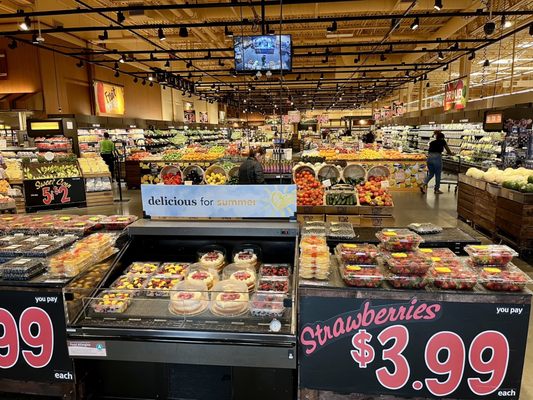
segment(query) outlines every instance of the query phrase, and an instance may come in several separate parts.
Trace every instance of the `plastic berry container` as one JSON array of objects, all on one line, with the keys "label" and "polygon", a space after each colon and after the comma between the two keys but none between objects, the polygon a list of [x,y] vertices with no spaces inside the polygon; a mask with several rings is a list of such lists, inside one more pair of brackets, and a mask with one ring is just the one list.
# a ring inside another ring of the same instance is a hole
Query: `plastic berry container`
[{"label": "plastic berry container", "polygon": [[26,281],[44,272],[45,268],[41,259],[18,257],[0,265],[0,277],[5,280],[11,280]]},{"label": "plastic berry container", "polygon": [[289,277],[291,272],[291,266],[288,264],[263,264],[260,268],[259,272],[261,276],[278,276]]},{"label": "plastic berry container", "polygon": [[404,275],[425,275],[432,265],[432,262],[425,257],[421,256],[418,252],[395,252],[391,253],[384,253],[383,257],[389,269],[393,274]]},{"label": "plastic berry container", "polygon": [[478,281],[487,289],[493,291],[516,292],[523,290],[526,285],[533,283],[527,274],[526,274],[513,264],[511,262],[506,268],[490,267],[479,268],[478,273]]},{"label": "plastic berry container", "polygon": [[[462,259],[458,258],[451,258],[449,259],[440,259],[436,261],[432,261],[432,266],[433,268],[440,267],[444,267],[452,269],[465,267],[465,263]],[[468,259],[466,263],[468,268],[471,268],[471,264],[470,264]]]},{"label": "plastic berry container", "polygon": [[434,262],[439,262],[445,260],[453,259],[457,259],[456,255],[453,251],[448,248],[418,248],[419,253],[428,258]]},{"label": "plastic berry container", "polygon": [[156,274],[159,275],[179,275],[186,276],[189,268],[191,264],[190,263],[172,262],[165,262],[157,269]]},{"label": "plastic berry container", "polygon": [[420,243],[424,242],[423,238],[417,234],[407,229],[386,229],[377,233],[376,236],[380,241],[385,250],[394,252],[413,251],[417,249]]},{"label": "plastic berry container", "polygon": [[120,276],[110,287],[117,290],[122,290],[130,292],[134,296],[140,295],[145,287],[147,282],[150,277],[149,275],[135,275],[129,274]]},{"label": "plastic berry container", "polygon": [[376,288],[380,287],[385,279],[385,277],[380,267],[372,266],[351,265],[339,266],[339,271],[344,282],[348,286],[364,288]]},{"label": "plastic berry container", "polygon": [[111,290],[106,290],[99,294],[99,296],[92,301],[90,306],[94,312],[99,313],[124,313],[129,306],[131,302],[132,297],[131,293],[125,291]]},{"label": "plastic berry container", "polygon": [[209,302],[209,296],[208,289],[205,283],[197,281],[181,281],[173,288],[170,295],[169,310],[171,313],[179,316],[193,316],[203,313],[208,308]]},{"label": "plastic berry container", "polygon": [[184,275],[152,275],[148,280],[146,284],[144,292],[146,296],[151,297],[168,297],[171,289],[178,283],[184,279]]},{"label": "plastic berry container", "polygon": [[508,246],[502,245],[465,245],[465,250],[469,255],[473,263],[478,266],[488,265],[505,267],[518,253]]},{"label": "plastic berry container", "polygon": [[419,234],[432,234],[441,233],[443,230],[443,228],[437,225],[430,223],[412,223],[408,225],[409,229]]},{"label": "plastic berry container", "polygon": [[211,296],[210,309],[211,313],[217,316],[224,317],[234,317],[243,315],[247,313],[249,309],[249,298],[248,289],[245,283],[231,280],[225,280],[219,282],[213,287]]},{"label": "plastic berry container", "polygon": [[346,239],[346,240],[355,238],[355,232],[352,225],[350,224],[345,224],[343,225],[333,225],[328,228],[328,234],[327,232],[328,237],[335,239]]},{"label": "plastic berry container", "polygon": [[377,264],[378,249],[375,245],[369,244],[361,244],[341,243],[336,246],[336,254],[341,261],[345,263],[371,265]]},{"label": "plastic berry container", "polygon": [[443,266],[438,266],[430,269],[428,276],[434,287],[443,290],[472,290],[478,281],[477,275],[469,268],[464,266],[451,268]]},{"label": "plastic berry container", "polygon": [[252,316],[259,317],[282,317],[285,311],[284,300],[285,296],[280,294],[268,293],[257,293],[252,296],[250,303],[250,311]]},{"label": "plastic berry container", "polygon": [[289,279],[286,277],[261,277],[258,283],[257,288],[257,292],[267,292],[272,293],[285,294],[289,292]]},{"label": "plastic berry container", "polygon": [[161,263],[157,262],[137,262],[132,263],[125,271],[124,273],[130,275],[151,275],[155,273],[158,269]]},{"label": "plastic berry container", "polygon": [[305,261],[300,258],[299,269],[299,274],[300,278],[307,279],[328,280],[330,273],[330,264],[329,259],[321,261],[310,259]]},{"label": "plastic berry container", "polygon": [[410,289],[417,290],[424,289],[428,285],[429,281],[428,277],[425,275],[405,275],[393,274],[391,273],[386,276],[387,281],[393,288],[398,289]]},{"label": "plastic berry container", "polygon": [[132,223],[136,221],[138,217],[134,215],[113,215],[100,220],[99,223],[104,226],[105,229],[110,230],[121,230],[125,228]]}]

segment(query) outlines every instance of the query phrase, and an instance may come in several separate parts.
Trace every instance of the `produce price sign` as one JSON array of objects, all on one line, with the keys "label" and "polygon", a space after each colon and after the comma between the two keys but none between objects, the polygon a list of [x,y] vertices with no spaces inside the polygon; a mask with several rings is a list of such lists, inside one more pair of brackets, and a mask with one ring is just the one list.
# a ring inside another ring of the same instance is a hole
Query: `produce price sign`
[{"label": "produce price sign", "polygon": [[325,390],[343,393],[390,395],[405,397],[472,399],[519,399],[520,388],[526,343],[530,308],[529,304],[500,304],[423,301],[415,297],[410,300],[335,298],[302,296],[300,300],[300,329],[299,336],[300,384],[302,388]]},{"label": "produce price sign", "polygon": [[82,205],[86,202],[85,189],[83,178],[77,177],[72,178],[60,178],[50,179],[28,180],[24,180],[24,190],[26,203],[26,207],[32,209],[38,209],[53,208],[59,206],[77,206]]},{"label": "produce price sign", "polygon": [[66,328],[62,296],[57,292],[11,291],[2,289],[0,293],[0,378],[5,379],[45,382],[68,382],[74,380],[73,364],[68,355],[66,341]]}]

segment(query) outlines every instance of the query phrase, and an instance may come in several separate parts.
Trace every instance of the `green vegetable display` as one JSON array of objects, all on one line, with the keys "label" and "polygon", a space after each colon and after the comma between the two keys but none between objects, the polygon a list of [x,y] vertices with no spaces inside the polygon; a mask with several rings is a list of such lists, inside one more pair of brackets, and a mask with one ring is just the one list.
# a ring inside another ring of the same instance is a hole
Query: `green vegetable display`
[{"label": "green vegetable display", "polygon": [[340,205],[349,206],[353,206],[357,205],[357,201],[354,192],[330,192],[326,194],[326,205],[333,205],[337,206]]}]

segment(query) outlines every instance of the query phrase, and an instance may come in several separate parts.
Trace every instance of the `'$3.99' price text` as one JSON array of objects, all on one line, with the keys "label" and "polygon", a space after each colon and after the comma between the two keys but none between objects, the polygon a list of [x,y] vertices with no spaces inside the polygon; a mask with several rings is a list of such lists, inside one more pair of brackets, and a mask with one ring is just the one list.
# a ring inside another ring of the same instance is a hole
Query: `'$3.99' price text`
[{"label": "'$3.99' price text", "polygon": [[[468,386],[473,393],[480,396],[485,396],[495,392],[502,384],[507,372],[509,357],[509,345],[507,339],[502,333],[495,331],[483,331],[475,337],[467,351],[463,340],[457,334],[449,331],[443,331],[435,334],[428,340],[424,352],[424,358],[427,368],[434,374],[445,376],[443,380],[435,378],[425,378],[425,385],[430,393],[436,396],[448,396],[458,389],[463,379],[466,356],[472,369],[480,374],[490,374],[486,380],[476,377],[467,378]],[[404,387],[409,381],[411,368],[408,361],[403,353],[409,343],[409,331],[404,325],[394,325],[383,330],[376,338],[384,348],[381,354],[382,360],[390,362],[392,367],[381,367],[375,371],[378,382],[384,387],[391,390],[398,390]],[[374,336],[362,328],[352,337],[352,345],[354,349],[350,351],[351,357],[360,368],[366,368],[371,365],[378,355],[376,349],[369,343]],[[421,381],[414,381],[412,387],[416,390],[421,390],[424,385]],[[492,353],[488,360],[483,354],[488,350]],[[441,352],[446,352],[445,357],[441,356]]]}]

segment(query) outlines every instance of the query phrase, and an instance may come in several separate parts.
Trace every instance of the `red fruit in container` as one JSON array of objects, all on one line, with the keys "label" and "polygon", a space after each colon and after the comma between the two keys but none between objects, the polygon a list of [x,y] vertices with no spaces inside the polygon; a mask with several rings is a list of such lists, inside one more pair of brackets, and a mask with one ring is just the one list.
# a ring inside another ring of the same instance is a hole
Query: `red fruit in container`
[{"label": "red fruit in container", "polygon": [[417,252],[395,252],[393,253],[384,253],[383,257],[390,271],[395,274],[402,275],[425,275],[431,266],[431,261],[424,257]]},{"label": "red fruit in container", "polygon": [[450,268],[451,267],[440,266],[432,268],[429,273],[428,276],[436,288],[447,290],[470,290],[478,283],[477,275],[469,268],[463,266]]},{"label": "red fruit in container", "polygon": [[377,263],[378,250],[375,245],[367,244],[359,244],[343,243],[336,246],[336,253],[339,258],[346,263],[368,265],[372,265]]},{"label": "red fruit in container", "polygon": [[380,241],[385,250],[394,252],[413,251],[417,249],[420,243],[424,242],[423,238],[417,234],[407,229],[384,229],[376,234],[376,236]]},{"label": "red fruit in container", "polygon": [[502,245],[469,245],[465,247],[465,251],[469,254],[470,258],[475,265],[480,266],[484,265],[501,266],[506,266],[518,253],[508,246]]},{"label": "red fruit in container", "polygon": [[521,291],[526,285],[531,283],[531,278],[513,264],[509,264],[506,268],[490,267],[486,267],[479,269],[479,275],[478,277],[479,281],[486,289],[494,291],[505,291],[512,292]]},{"label": "red fruit in container", "polygon": [[379,267],[371,266],[348,265],[340,267],[341,276],[346,285],[355,287],[374,288],[380,287],[385,279],[384,275]]}]

